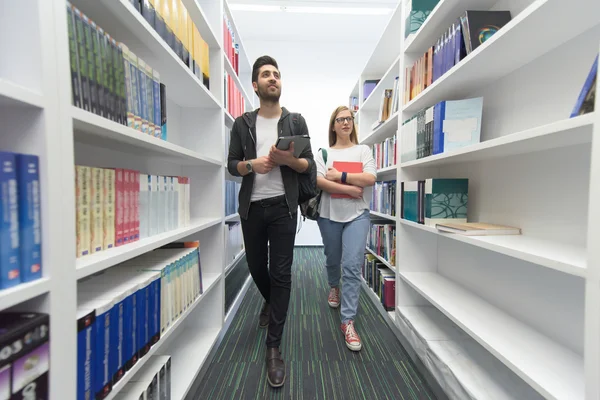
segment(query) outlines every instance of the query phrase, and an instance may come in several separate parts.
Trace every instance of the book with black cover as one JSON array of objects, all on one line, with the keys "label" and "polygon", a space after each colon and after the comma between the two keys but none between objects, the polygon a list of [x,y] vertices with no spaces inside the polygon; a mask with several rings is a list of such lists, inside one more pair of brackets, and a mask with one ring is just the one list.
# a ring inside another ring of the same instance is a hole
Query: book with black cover
[{"label": "book with black cover", "polygon": [[467,54],[473,51],[499,31],[505,25],[511,20],[511,15],[510,11],[475,11],[469,10],[461,17],[462,27],[466,48]]}]

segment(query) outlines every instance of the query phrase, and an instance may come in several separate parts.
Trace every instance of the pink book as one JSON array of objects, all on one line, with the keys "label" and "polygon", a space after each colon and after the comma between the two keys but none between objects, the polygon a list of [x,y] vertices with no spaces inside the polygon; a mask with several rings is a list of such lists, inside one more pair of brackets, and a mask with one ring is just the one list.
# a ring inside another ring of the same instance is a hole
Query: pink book
[{"label": "pink book", "polygon": [[[363,166],[362,162],[351,162],[333,161],[333,168],[334,168],[341,172],[352,173],[363,173]],[[332,194],[330,198],[353,198],[346,194]]]},{"label": "pink book", "polygon": [[115,169],[115,231],[116,247],[120,246],[124,244],[124,169]]},{"label": "pink book", "polygon": [[139,240],[139,203],[140,181],[140,176],[139,171],[134,171],[130,171],[131,185],[131,201],[132,219],[133,223],[132,224],[133,229],[132,241],[136,241]]}]

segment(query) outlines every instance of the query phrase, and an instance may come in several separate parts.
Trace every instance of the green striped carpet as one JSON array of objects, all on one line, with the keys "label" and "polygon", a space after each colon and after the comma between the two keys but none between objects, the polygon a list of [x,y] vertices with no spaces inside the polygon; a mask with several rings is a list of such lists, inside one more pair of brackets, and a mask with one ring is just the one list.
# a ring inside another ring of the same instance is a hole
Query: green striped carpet
[{"label": "green striped carpet", "polygon": [[255,286],[251,285],[193,399],[321,399],[325,400],[376,399],[434,399],[432,392],[419,373],[398,341],[366,294],[361,294],[356,326],[364,347],[358,354],[346,349],[340,329],[339,310],[331,309],[327,303],[328,288],[324,266],[323,248],[297,248],[295,252],[292,295],[281,349],[287,368],[287,379],[283,388],[273,389],[268,385],[264,358],[266,330],[258,329],[258,316],[262,302],[262,298]]}]

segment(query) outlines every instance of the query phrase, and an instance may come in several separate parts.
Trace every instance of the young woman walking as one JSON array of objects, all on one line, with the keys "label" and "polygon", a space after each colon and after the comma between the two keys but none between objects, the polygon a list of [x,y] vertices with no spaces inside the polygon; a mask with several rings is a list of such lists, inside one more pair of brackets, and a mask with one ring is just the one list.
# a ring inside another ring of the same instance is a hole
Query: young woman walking
[{"label": "young woman walking", "polygon": [[[322,191],[318,223],[324,244],[328,281],[330,288],[328,304],[335,309],[341,305],[341,330],[344,335],[346,345],[350,350],[358,351],[362,348],[361,341],[354,325],[361,286],[361,267],[364,262],[364,255],[370,224],[369,207],[372,194],[370,187],[374,185],[376,180],[376,168],[371,149],[366,145],[359,145],[353,114],[346,106],[340,106],[332,114],[329,126],[329,146],[325,163],[321,150],[315,157],[317,168],[317,185]],[[340,289],[340,278],[343,278],[343,290]]]}]

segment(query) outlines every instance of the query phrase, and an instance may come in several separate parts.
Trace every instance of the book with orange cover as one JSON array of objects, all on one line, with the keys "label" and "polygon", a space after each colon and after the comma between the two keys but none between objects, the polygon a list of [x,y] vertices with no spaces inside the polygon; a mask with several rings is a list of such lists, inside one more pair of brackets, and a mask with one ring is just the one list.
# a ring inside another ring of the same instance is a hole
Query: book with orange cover
[{"label": "book with orange cover", "polygon": [[[353,162],[337,161],[333,161],[333,168],[334,168],[341,172],[352,173],[363,173],[363,166],[362,162]],[[332,194],[330,198],[353,198],[346,194]]]}]

